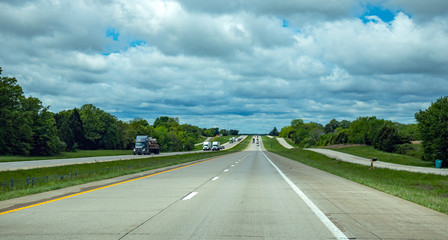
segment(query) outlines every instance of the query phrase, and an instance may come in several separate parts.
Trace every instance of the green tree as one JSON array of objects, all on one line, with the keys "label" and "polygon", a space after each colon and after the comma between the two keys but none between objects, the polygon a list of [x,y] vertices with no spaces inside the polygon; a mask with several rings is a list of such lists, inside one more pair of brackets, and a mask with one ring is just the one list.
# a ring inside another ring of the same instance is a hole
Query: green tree
[{"label": "green tree", "polygon": [[91,104],[84,104],[79,111],[81,120],[83,125],[84,134],[86,141],[86,145],[87,149],[116,149],[120,144],[120,135],[117,124],[118,120],[116,117],[96,107]]},{"label": "green tree", "polygon": [[160,146],[160,151],[172,151],[173,149],[173,144],[172,137],[166,127],[162,125],[158,125],[154,130],[155,130],[155,136],[157,139]]},{"label": "green tree", "polygon": [[82,121],[79,112],[77,108],[74,108],[72,113],[69,118],[69,124],[74,137],[74,148],[84,148],[85,143],[84,130]]},{"label": "green tree", "polygon": [[53,155],[57,154],[61,152],[65,146],[60,140],[58,136],[58,132],[53,114],[48,111],[48,107],[40,109],[33,124],[33,139],[31,153],[33,155]]},{"label": "green tree", "polygon": [[448,96],[439,98],[435,103],[434,101],[429,108],[423,111],[419,109],[419,112],[415,113],[415,117],[418,123],[418,129],[420,133],[422,140],[422,145],[424,152],[424,159],[430,161],[434,161],[435,159],[448,160]]},{"label": "green tree", "polygon": [[348,129],[350,126],[351,122],[346,120],[342,120],[339,124],[339,128],[344,129]]},{"label": "green tree", "polygon": [[85,144],[84,130],[81,118],[79,112],[77,108],[71,110],[65,110],[58,113],[54,115],[59,134],[58,134],[61,141],[63,141],[66,145],[66,151],[75,151],[78,149],[83,149]]},{"label": "green tree", "polygon": [[279,136],[284,138],[288,138],[292,139],[293,134],[294,136],[295,131],[293,127],[291,126],[286,126],[282,128],[279,134]]},{"label": "green tree", "polygon": [[96,107],[91,104],[84,104],[80,109],[80,115],[83,125],[84,132],[84,136],[86,140],[86,149],[98,149],[100,146],[100,140],[104,132],[106,127],[105,123],[101,121],[101,116],[104,112],[102,110]]},{"label": "green tree", "polygon": [[339,126],[340,123],[335,119],[332,119],[329,123],[325,125],[325,133],[331,133],[335,132],[335,131]]},{"label": "green tree", "polygon": [[333,135],[330,141],[330,144],[343,144],[348,143],[349,139],[349,129],[343,129],[339,131],[334,135]]},{"label": "green tree", "polygon": [[390,121],[386,121],[382,127],[379,130],[376,137],[374,138],[373,145],[376,148],[383,151],[390,152],[395,152],[397,148],[398,145],[406,143],[410,143],[409,139],[405,137],[400,135],[398,131],[397,125],[396,125]]},{"label": "green tree", "polygon": [[401,124],[397,123],[397,125],[399,133],[406,137],[410,138],[411,141],[420,140],[421,138],[419,134],[418,127],[418,125],[416,124]]},{"label": "green tree", "polygon": [[238,135],[239,134],[239,130],[234,129],[230,129],[229,131],[229,135]]},{"label": "green tree", "polygon": [[270,130],[272,131],[268,134],[271,136],[278,136],[279,134],[279,133],[276,127],[274,127],[273,130]]},{"label": "green tree", "polygon": [[163,126],[167,128],[167,129],[171,129],[179,126],[179,119],[177,118],[173,118],[166,116],[160,116],[162,117],[158,117],[154,122],[153,126],[156,128],[159,126]]},{"label": "green tree", "polygon": [[[16,78],[2,77],[0,79],[0,154],[15,154],[28,155],[32,147],[33,134],[32,129],[32,122],[31,115],[23,110],[23,106],[25,99],[22,88],[18,84]],[[0,75],[1,73],[1,67],[0,69]]]},{"label": "green tree", "polygon": [[207,129],[205,132],[205,135],[208,137],[214,137],[219,134],[219,128],[209,128],[211,129]]},{"label": "green tree", "polygon": [[120,143],[120,136],[118,130],[117,122],[118,120],[115,116],[105,112],[102,112],[100,119],[104,124],[105,126],[104,131],[101,136],[99,143],[100,148],[105,149],[117,149]]},{"label": "green tree", "polygon": [[221,134],[223,136],[228,136],[229,134],[227,130],[225,129],[220,129],[219,134]]},{"label": "green tree", "polygon": [[69,120],[72,110],[63,110],[58,113],[54,114],[54,117],[58,131],[58,133],[60,140],[64,142],[66,146],[65,150],[70,151],[75,151],[74,144],[75,144],[74,135],[69,123]]},{"label": "green tree", "polygon": [[350,131],[349,138],[349,142],[353,143],[362,144],[372,145],[374,138],[376,137],[379,130],[384,124],[385,120],[378,119],[375,116],[371,117],[361,117],[352,122],[349,127]]}]

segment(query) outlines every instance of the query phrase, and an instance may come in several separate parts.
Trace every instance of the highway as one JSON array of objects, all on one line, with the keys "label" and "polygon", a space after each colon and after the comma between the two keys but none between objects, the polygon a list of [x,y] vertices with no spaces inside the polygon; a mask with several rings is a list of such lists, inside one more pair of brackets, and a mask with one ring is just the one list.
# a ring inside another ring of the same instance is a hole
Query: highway
[{"label": "highway", "polygon": [[[203,151],[202,150],[198,151],[170,152],[163,152],[157,155],[153,154],[149,155],[127,155],[107,156],[93,157],[77,158],[59,159],[37,160],[26,161],[6,162],[0,162],[0,171],[7,171],[22,170],[27,169],[48,167],[63,166],[68,165],[89,163],[102,162],[114,161],[121,160],[138,159],[152,157],[157,157],[177,155],[187,154],[194,153],[202,153]],[[228,143],[228,142],[223,144],[225,147],[225,149],[230,149],[237,145],[240,142]],[[241,136],[243,141],[247,136]]]},{"label": "highway", "polygon": [[27,199],[37,200],[32,196],[0,202],[0,239],[349,239],[448,239],[448,231],[443,227],[435,227],[435,223],[440,226],[448,226],[448,216],[389,195],[264,151],[262,147],[251,144],[247,150],[168,170],[149,172],[136,178],[109,180],[109,184],[93,183],[80,187],[91,190],[68,194],[66,190],[43,194],[41,203],[33,205],[26,204]]}]

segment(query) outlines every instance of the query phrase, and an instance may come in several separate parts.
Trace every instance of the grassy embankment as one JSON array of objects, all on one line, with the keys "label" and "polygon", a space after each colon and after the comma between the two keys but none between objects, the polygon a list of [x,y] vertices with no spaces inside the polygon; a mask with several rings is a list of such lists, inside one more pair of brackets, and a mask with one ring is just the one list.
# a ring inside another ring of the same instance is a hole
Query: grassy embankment
[{"label": "grassy embankment", "polygon": [[[4,200],[32,194],[53,190],[95,181],[131,174],[174,165],[184,163],[215,157],[226,154],[238,152],[244,150],[248,145],[250,137],[235,147],[231,149],[223,151],[185,154],[172,156],[154,157],[142,159],[122,160],[118,161],[71,165],[65,166],[13,171],[3,171],[0,175],[0,182],[8,182],[12,179],[24,179],[34,177],[40,177],[44,178],[49,175],[49,182],[44,181],[28,187],[22,188],[15,188],[11,190],[10,187],[0,187],[0,200]],[[57,178],[53,178],[56,174]]]},{"label": "grassy embankment", "polygon": [[[371,170],[366,166],[353,164],[330,158],[320,154],[310,151],[303,150],[300,148],[286,149],[279,144],[277,140],[263,137],[263,142],[267,150],[310,166],[376,189],[438,211],[443,213],[448,214],[448,177],[439,175],[415,173],[377,168]],[[269,147],[272,143],[272,148]]]}]

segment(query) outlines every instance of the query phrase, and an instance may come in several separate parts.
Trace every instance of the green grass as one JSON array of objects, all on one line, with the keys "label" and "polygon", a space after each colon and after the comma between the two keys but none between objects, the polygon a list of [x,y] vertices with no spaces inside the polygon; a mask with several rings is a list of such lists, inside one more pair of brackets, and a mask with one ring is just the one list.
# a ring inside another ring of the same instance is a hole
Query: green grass
[{"label": "green grass", "polygon": [[357,146],[355,147],[348,147],[336,149],[330,149],[337,151],[346,153],[370,159],[373,157],[377,157],[379,161],[388,162],[398,164],[415,166],[426,167],[435,167],[434,163],[429,161],[424,161],[418,158],[405,155],[384,152],[376,149],[371,146]]},{"label": "green grass", "polygon": [[0,162],[23,161],[39,160],[58,159],[74,158],[91,157],[106,156],[127,155],[131,155],[133,154],[132,150],[79,150],[75,152],[63,152],[57,155],[51,156],[17,156],[1,155],[0,158]]},{"label": "green grass", "polygon": [[193,149],[193,151],[196,151],[203,150],[203,144],[202,144],[195,146]]},{"label": "green grass", "polygon": [[287,149],[283,147],[274,139],[264,137],[263,142],[266,147],[272,144],[272,148],[266,148],[267,150],[318,169],[322,170],[347,179],[379,190],[435,210],[443,213],[448,214],[448,178],[445,176],[429,174],[416,173],[377,168],[369,171],[369,167],[361,165],[349,163],[327,157],[323,155],[310,151],[302,150],[301,148]]},{"label": "green grass", "polygon": [[[143,159],[136,159],[85,164],[80,164],[65,166],[12,171],[3,171],[0,175],[0,182],[5,182],[6,186],[0,187],[0,200],[4,200],[18,197],[62,188],[66,187],[115,177],[174,165],[204,159],[215,157],[222,155],[238,152],[243,150],[248,146],[249,138],[231,149],[223,151],[195,153],[180,155],[147,158]],[[20,180],[22,183],[27,177],[31,178],[35,176],[36,180],[39,176],[43,181],[32,186],[19,185]],[[10,189],[9,184],[13,178],[16,185],[15,189]],[[46,176],[48,176],[48,182],[46,182]]]},{"label": "green grass", "polygon": [[221,145],[225,143],[229,142],[229,138],[233,137],[237,138],[240,136],[236,135],[231,135],[227,136],[224,136],[218,137],[215,139],[213,140],[216,141],[220,142]]}]

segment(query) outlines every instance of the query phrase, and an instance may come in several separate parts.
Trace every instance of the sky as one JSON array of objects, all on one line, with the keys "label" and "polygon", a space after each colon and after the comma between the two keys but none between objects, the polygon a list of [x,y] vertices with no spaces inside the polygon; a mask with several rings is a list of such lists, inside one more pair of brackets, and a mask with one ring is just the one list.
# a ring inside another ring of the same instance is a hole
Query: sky
[{"label": "sky", "polygon": [[158,0],[20,0],[0,0],[0,66],[3,70],[3,76],[16,77],[26,96],[37,97],[54,112],[92,104],[124,121],[140,118],[146,119],[151,124],[159,116],[178,117],[180,122],[205,128],[238,129],[242,133],[269,133],[275,125],[279,130],[297,118],[325,125],[332,119],[353,121],[359,117],[370,116],[402,123],[415,123],[414,114],[428,107],[439,98],[448,95],[448,0],[285,0],[281,1],[255,0],[229,0],[225,1],[191,0],[166,1]]}]

